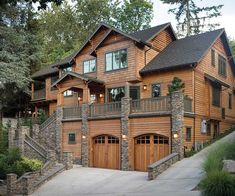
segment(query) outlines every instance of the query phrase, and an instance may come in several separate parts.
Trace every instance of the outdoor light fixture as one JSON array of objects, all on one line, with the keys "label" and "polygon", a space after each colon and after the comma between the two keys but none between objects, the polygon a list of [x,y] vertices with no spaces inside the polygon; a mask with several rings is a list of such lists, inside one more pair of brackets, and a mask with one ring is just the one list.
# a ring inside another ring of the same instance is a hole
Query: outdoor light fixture
[{"label": "outdoor light fixture", "polygon": [[127,135],[124,135],[123,133],[122,138],[122,139],[126,140],[127,139]]},{"label": "outdoor light fixture", "polygon": [[178,133],[174,133],[173,136],[174,139],[177,139],[179,137]]},{"label": "outdoor light fixture", "polygon": [[147,85],[143,85],[143,90],[147,90]]},{"label": "outdoor light fixture", "polygon": [[82,139],[86,139],[86,136],[84,135],[82,135]]},{"label": "outdoor light fixture", "polygon": [[79,101],[81,101],[81,97],[79,95],[78,100]]},{"label": "outdoor light fixture", "polygon": [[99,93],[99,97],[102,98],[103,96],[102,92],[100,95]]}]

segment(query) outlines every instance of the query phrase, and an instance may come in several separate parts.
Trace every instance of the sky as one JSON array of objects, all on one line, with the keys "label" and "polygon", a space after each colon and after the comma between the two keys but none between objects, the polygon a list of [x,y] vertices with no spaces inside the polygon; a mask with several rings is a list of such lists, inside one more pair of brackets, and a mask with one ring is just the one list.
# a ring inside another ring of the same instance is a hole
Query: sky
[{"label": "sky", "polygon": [[[219,17],[215,19],[215,22],[220,24],[220,27],[216,27],[219,28],[225,28],[227,34],[229,38],[235,39],[235,0],[195,0],[196,5],[198,5],[201,7],[224,4],[223,8],[221,10],[222,16]],[[163,23],[170,22],[171,22],[174,29],[176,30],[176,27],[175,29],[177,23],[175,19],[173,14],[168,14],[168,10],[169,8],[173,8],[172,5],[164,4],[159,0],[152,0],[154,9],[154,17],[151,23],[151,26],[155,26]]]}]

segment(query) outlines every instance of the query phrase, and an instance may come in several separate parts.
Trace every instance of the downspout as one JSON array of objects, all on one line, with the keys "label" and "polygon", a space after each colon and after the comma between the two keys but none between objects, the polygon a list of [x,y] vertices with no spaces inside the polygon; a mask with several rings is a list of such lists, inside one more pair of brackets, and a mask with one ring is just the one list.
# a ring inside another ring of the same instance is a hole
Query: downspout
[{"label": "downspout", "polygon": [[193,127],[194,127],[193,131],[194,129],[193,134],[193,144],[195,150],[196,143],[195,138],[196,140],[196,133],[195,135],[196,129],[195,125],[196,127],[196,98],[195,94],[196,96],[195,81],[195,65],[192,65],[193,73],[193,99],[194,105],[193,103],[194,118],[194,123]]}]

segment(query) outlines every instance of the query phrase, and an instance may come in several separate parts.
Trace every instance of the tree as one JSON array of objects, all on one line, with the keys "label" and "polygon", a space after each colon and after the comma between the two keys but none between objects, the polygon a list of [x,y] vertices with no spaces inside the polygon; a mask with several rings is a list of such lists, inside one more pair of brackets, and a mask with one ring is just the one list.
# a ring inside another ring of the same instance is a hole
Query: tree
[{"label": "tree", "polygon": [[178,6],[177,8],[169,9],[168,13],[173,13],[178,23],[177,28],[179,36],[189,36],[194,34],[198,34],[204,31],[205,30],[212,30],[219,25],[218,23],[214,23],[210,22],[210,19],[215,18],[219,16],[221,16],[221,9],[224,5],[218,5],[207,7],[199,7],[195,4],[195,0],[160,0],[164,3]]},{"label": "tree", "polygon": [[129,33],[148,28],[150,27],[150,23],[153,17],[153,4],[151,1],[147,0],[124,0],[124,3],[116,9],[115,13],[116,13],[114,25],[115,26],[125,32]]},{"label": "tree", "polygon": [[177,91],[181,90],[185,88],[185,84],[180,78],[176,77],[174,77],[171,83],[171,84],[168,85],[168,91],[170,95],[174,92]]},{"label": "tree", "polygon": [[65,1],[59,6],[53,5],[45,10],[41,10],[39,13],[39,27],[38,36],[42,42],[41,46],[42,46],[41,52],[43,57],[43,64],[48,64],[53,63],[69,55],[81,46],[81,45],[95,29],[100,22],[105,22],[128,33],[149,27],[152,17],[152,3],[147,0],[125,0],[123,3],[118,0],[78,0],[72,5]]},{"label": "tree", "polygon": [[235,58],[235,40],[230,40],[229,43],[233,57]]}]

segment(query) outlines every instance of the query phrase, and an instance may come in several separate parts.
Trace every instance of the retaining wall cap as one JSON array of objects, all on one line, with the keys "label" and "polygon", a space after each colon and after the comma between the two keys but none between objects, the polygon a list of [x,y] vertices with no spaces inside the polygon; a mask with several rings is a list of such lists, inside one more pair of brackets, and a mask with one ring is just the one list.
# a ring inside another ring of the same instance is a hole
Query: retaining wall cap
[{"label": "retaining wall cap", "polygon": [[179,154],[177,153],[173,153],[156,162],[148,166],[148,169],[153,169],[168,161],[177,156],[179,156]]}]

